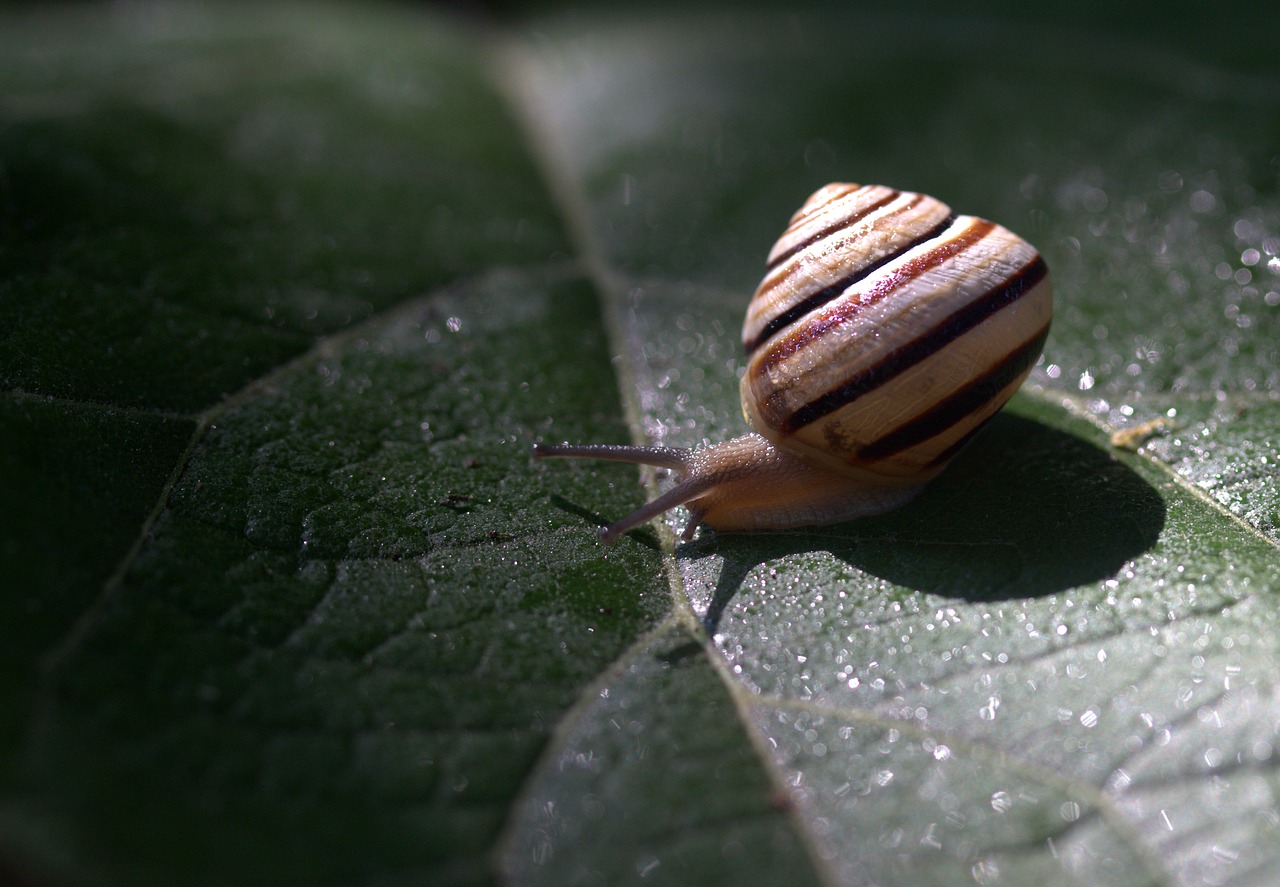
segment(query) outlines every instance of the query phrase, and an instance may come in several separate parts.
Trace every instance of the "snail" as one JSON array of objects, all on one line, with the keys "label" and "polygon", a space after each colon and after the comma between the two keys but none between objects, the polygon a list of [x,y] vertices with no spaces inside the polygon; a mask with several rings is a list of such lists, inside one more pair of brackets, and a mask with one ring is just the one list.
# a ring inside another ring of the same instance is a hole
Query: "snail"
[{"label": "snail", "polygon": [[691,449],[604,445],[536,444],[534,458],[592,458],[671,468],[680,478],[671,489],[599,533],[605,543],[681,504],[692,514],[681,538],[689,540],[701,524],[718,531],[781,529],[843,521],[893,510],[915,497],[1012,396],[1041,354],[1052,316],[1052,290],[1045,261],[1028,242],[993,222],[953,213],[947,205],[926,195],[879,186],[834,183],[817,190],[794,215],[769,255],[765,277],[748,305],[742,337],[748,361],[740,386],[741,407],[754,432],[714,445]]}]

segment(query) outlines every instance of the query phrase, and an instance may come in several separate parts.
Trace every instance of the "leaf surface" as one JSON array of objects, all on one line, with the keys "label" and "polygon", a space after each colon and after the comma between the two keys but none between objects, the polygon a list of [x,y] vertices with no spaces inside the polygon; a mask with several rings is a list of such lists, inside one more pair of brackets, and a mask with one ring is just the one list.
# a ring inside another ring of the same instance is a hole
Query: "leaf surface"
[{"label": "leaf surface", "polygon": [[[1067,26],[1034,9],[970,14],[945,9],[517,10],[484,25],[432,11],[345,6],[211,7],[161,4],[5,11],[0,29],[0,465],[0,566],[19,591],[0,602],[7,651],[0,665],[0,875],[70,883],[743,883],[1270,884],[1280,872],[1276,838],[1277,485],[1280,82],[1269,41],[1240,14],[1202,12],[1152,28],[1139,11],[1100,6]],[[827,181],[853,179],[924,191],[1020,232],[1042,249],[1054,274],[1057,310],[1045,356],[1011,406],[909,507],[874,519],[785,533],[676,536],[682,512],[602,550],[593,535],[668,481],[624,466],[527,461],[533,440],[694,444],[743,432],[737,398],[740,316],[769,246],[806,195]]]}]

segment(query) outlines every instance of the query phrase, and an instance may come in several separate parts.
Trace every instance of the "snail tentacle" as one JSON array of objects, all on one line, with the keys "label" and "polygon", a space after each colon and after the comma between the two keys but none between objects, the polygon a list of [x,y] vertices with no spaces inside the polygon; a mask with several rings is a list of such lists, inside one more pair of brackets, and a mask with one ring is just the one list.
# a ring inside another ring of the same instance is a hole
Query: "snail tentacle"
[{"label": "snail tentacle", "polygon": [[[674,470],[681,475],[681,480],[668,491],[621,519],[602,528],[599,532],[600,540],[608,546],[624,533],[673,508],[683,505],[700,496],[720,482],[720,478],[706,474],[690,474],[693,468],[693,450],[685,448],[612,445],[539,444],[534,445],[532,454],[535,459],[552,458],[585,458],[648,465]],[[691,519],[682,537],[687,540],[698,527],[697,517]]]},{"label": "snail tentacle", "polygon": [[588,458],[606,461],[615,461],[649,465],[679,470],[685,467],[690,450],[684,448],[597,444],[578,445],[537,443],[533,446],[532,454],[535,459],[550,458]]}]

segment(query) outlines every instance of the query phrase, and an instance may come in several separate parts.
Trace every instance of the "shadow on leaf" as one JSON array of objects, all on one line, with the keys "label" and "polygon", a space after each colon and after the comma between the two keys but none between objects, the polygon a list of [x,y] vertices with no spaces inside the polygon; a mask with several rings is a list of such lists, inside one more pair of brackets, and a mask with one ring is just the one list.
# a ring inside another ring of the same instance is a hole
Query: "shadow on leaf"
[{"label": "shadow on leaf", "polygon": [[[560,509],[568,513],[574,514],[586,522],[602,528],[608,525],[609,520],[597,512],[585,508],[557,494],[552,494],[549,498],[550,502]],[[660,553],[662,548],[655,531],[649,526],[636,529],[628,534],[629,538],[650,549]]]},{"label": "shadow on leaf", "polygon": [[723,567],[704,621],[710,634],[748,574],[759,565],[791,554],[825,551],[865,572],[910,589],[972,602],[986,602],[1046,595],[1111,577],[1133,558],[1153,547],[1165,523],[1165,506],[1157,491],[1111,454],[1076,437],[1025,418],[1001,413],[958,459],[911,504],[893,513],[832,526],[774,533],[730,534],[707,533],[677,549],[678,557],[695,558],[714,554],[723,558]]}]

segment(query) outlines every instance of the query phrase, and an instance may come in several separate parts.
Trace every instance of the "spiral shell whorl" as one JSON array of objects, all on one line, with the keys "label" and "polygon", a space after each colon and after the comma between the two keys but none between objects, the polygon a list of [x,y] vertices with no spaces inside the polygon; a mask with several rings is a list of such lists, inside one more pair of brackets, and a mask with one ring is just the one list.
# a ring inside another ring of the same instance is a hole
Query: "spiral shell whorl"
[{"label": "spiral shell whorl", "polygon": [[929,196],[882,187],[835,183],[818,190],[796,214],[770,254],[768,270],[748,309],[742,337],[750,359],[741,387],[744,410],[755,429],[779,447],[830,466],[844,475],[873,477],[880,482],[918,483],[937,473],[1015,391],[1035,363],[1047,335],[1053,305],[1045,262],[1031,245],[999,225],[969,216],[954,216],[948,206]]}]

